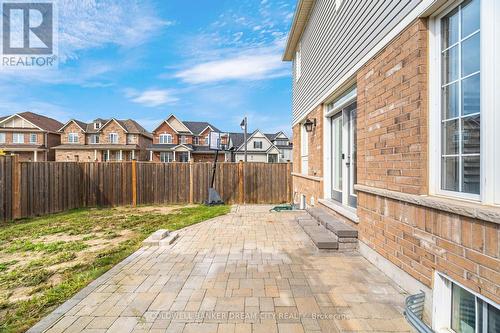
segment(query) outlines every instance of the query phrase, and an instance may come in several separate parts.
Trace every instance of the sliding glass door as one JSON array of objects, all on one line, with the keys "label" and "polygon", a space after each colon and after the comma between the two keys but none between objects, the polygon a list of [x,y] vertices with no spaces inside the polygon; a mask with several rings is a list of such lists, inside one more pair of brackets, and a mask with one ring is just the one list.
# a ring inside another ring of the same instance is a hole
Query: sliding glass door
[{"label": "sliding glass door", "polygon": [[357,179],[357,169],[356,146],[357,135],[356,134],[356,113],[357,105],[355,101],[339,109],[337,113],[331,118],[331,124],[332,170],[332,198],[340,203],[351,207],[356,208],[357,204],[357,196],[354,189]]}]

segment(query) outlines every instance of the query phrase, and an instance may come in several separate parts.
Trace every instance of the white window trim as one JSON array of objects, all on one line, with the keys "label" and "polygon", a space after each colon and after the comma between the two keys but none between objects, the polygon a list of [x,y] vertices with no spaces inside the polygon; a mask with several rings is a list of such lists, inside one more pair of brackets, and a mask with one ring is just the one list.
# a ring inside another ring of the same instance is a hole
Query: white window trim
[{"label": "white window trim", "polygon": [[[172,144],[172,135],[170,134],[160,134],[159,137],[159,143],[162,144]],[[165,140],[162,140],[162,138],[165,138]]]},{"label": "white window trim", "polygon": [[[24,144],[25,140],[23,139],[25,139],[25,135],[22,133],[13,133],[13,139],[12,139],[14,144]],[[15,140],[18,138],[22,138],[22,140]]]},{"label": "white window trim", "polygon": [[[336,98],[329,103],[324,105],[323,132],[324,134],[323,141],[325,149],[323,158],[324,172],[323,179],[324,177],[324,198],[331,201],[334,204],[330,206],[335,208],[333,209],[345,216],[347,210],[350,219],[356,222],[356,220],[350,217],[357,216],[357,208],[354,208],[348,205],[348,200],[347,195],[343,195],[343,202],[341,203],[332,198],[332,147],[331,136],[333,135],[332,130],[332,118],[353,102],[357,101],[357,88],[356,84],[350,84],[348,89],[339,90],[339,93],[335,94]],[[345,129],[347,125],[344,121],[342,130],[343,140],[343,150],[347,151],[348,142],[346,139]],[[343,167],[342,174],[343,179],[347,179],[347,174]]]},{"label": "white window trim", "polygon": [[306,175],[308,175],[309,171],[308,156],[309,158],[309,133],[307,132],[304,124],[300,124],[300,132],[301,138],[300,143],[301,165],[301,174]]},{"label": "white window trim", "polygon": [[[119,140],[119,138],[118,133],[109,133],[108,138],[109,138],[109,142],[112,144],[117,144]],[[112,137],[116,137],[116,140],[113,140]]]},{"label": "white window trim", "polygon": [[[174,161],[174,153],[172,152],[160,152],[160,161],[163,163],[169,163]],[[166,155],[167,157],[167,159],[166,160],[161,157]]]},{"label": "white window trim", "polygon": [[432,308],[432,328],[438,333],[447,333],[454,332],[451,327],[452,290],[452,283],[467,291],[484,302],[500,309],[500,305],[493,301],[464,286],[448,276],[435,270],[434,275],[433,301]]},{"label": "white window trim", "polygon": [[[98,144],[99,142],[98,143],[99,139],[99,135],[95,134],[92,134],[90,138],[91,145],[92,144]],[[97,141],[96,139],[97,137]]]},{"label": "white window trim", "polygon": [[[68,143],[73,144],[77,144],[79,141],[79,134],[75,132],[72,132],[68,133]],[[76,141],[73,139],[76,138]]]},{"label": "white window trim", "polygon": [[0,133],[0,143],[5,143],[6,141],[6,134],[4,133]]},{"label": "white window trim", "polygon": [[[37,134],[33,134],[35,133],[31,134],[30,134],[29,138],[29,142],[32,144],[36,144],[38,141],[38,139]],[[32,139],[34,135],[35,140],[32,140]]]},{"label": "white window trim", "polygon": [[500,155],[498,151],[498,142],[500,142],[500,97],[497,90],[500,85],[500,42],[497,37],[500,33],[500,24],[498,18],[500,14],[500,2],[495,0],[481,0],[481,7],[480,11],[481,19],[480,27],[481,33],[481,100],[481,139],[480,158],[481,166],[480,183],[481,191],[480,195],[441,190],[441,129],[440,125],[441,113],[441,63],[440,52],[441,48],[440,19],[464,1],[448,1],[436,14],[431,16],[429,23],[430,32],[429,37],[429,159],[429,190],[430,194],[489,204],[500,204],[500,191],[496,190],[500,187],[500,175],[494,171],[500,169]]},{"label": "white window trim", "polygon": [[295,69],[295,81],[298,82],[301,76],[302,68],[302,47],[301,42],[299,42],[296,52],[294,65]]}]

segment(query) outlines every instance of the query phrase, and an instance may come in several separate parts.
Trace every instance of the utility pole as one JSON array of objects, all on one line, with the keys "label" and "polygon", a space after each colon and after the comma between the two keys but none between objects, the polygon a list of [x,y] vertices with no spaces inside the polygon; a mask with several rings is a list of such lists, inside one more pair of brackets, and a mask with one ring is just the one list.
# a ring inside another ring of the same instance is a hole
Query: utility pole
[{"label": "utility pole", "polygon": [[245,116],[243,120],[240,125],[240,126],[244,131],[244,158],[245,164],[247,161],[247,129],[248,131],[247,117]]}]

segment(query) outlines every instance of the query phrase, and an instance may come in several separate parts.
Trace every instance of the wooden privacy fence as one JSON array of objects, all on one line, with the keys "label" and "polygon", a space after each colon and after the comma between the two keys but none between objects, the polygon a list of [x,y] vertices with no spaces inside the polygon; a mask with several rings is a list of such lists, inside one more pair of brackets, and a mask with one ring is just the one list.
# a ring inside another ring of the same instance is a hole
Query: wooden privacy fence
[{"label": "wooden privacy fence", "polygon": [[[207,199],[212,169],[212,163],[170,163],[128,162],[83,163],[73,162],[19,162],[16,156],[0,156],[0,220],[6,221],[14,219],[60,212],[75,208],[155,204],[175,204],[202,203]],[[264,163],[239,163],[221,163],[217,164],[215,187],[226,203],[283,203],[292,201],[292,188],[291,163],[268,164]]]}]

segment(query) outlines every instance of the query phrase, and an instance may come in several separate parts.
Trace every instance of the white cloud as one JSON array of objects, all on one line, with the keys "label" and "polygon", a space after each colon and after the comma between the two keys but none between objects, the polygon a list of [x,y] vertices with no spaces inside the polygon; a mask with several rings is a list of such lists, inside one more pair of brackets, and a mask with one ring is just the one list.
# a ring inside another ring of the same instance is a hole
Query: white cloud
[{"label": "white cloud", "polygon": [[59,49],[60,57],[64,60],[77,57],[77,52],[81,50],[101,47],[105,45],[115,44],[121,47],[133,47],[143,44],[160,29],[173,23],[159,18],[151,6],[136,0],[122,0],[118,1],[110,0],[58,0],[59,18]]},{"label": "white cloud", "polygon": [[[187,83],[195,84],[202,83],[210,83],[233,80],[262,80],[289,75],[288,65],[282,62],[281,57],[281,48],[275,45],[268,47],[261,47],[251,48],[243,51],[230,54],[221,60],[213,60],[200,63],[175,73],[175,77],[180,79]],[[230,53],[231,51],[225,52]]]},{"label": "white cloud", "polygon": [[141,92],[131,89],[125,90],[125,95],[133,102],[144,106],[151,107],[156,107],[168,104],[172,104],[178,101],[178,98],[174,96],[173,91],[166,89],[152,89]]}]

